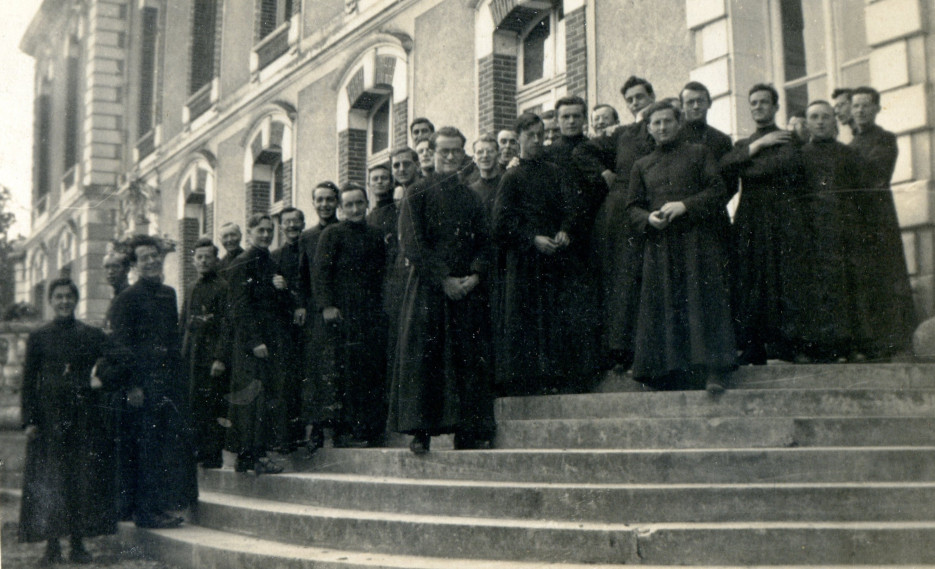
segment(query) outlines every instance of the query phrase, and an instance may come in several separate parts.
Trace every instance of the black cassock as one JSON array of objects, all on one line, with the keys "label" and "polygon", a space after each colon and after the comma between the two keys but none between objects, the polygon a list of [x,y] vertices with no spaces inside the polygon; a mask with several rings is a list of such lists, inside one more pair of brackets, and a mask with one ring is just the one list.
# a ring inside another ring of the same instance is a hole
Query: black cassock
[{"label": "black cassock", "polygon": [[107,382],[101,390],[90,389],[91,371],[97,359],[103,355],[106,337],[101,330],[69,318],[54,320],[31,333],[27,341],[22,391],[22,418],[24,424],[38,427],[35,437],[27,442],[19,531],[20,541],[34,542],[70,535],[84,537],[116,533],[117,516],[115,497],[115,466],[112,414],[106,410],[108,392],[117,387]]},{"label": "black cassock", "polygon": [[[386,254],[383,293],[383,305],[387,320],[388,337],[386,343],[387,349],[386,360],[391,367],[396,357],[400,311],[409,271],[405,258],[399,254],[400,247],[398,233],[399,207],[390,194],[380,199],[367,218],[367,223],[380,231],[385,245]],[[391,377],[392,373],[388,368],[387,378]]]},{"label": "black cassock", "polygon": [[854,311],[852,274],[860,267],[850,266],[858,260],[850,252],[853,231],[857,229],[853,194],[860,188],[862,175],[860,159],[856,151],[834,140],[826,140],[807,143],[801,149],[805,180],[804,192],[794,200],[790,225],[797,236],[789,254],[785,256],[783,272],[783,288],[786,301],[783,325],[785,339],[795,351],[820,359],[829,359],[844,355],[854,348],[856,315]]},{"label": "black cassock", "polygon": [[792,199],[803,190],[804,181],[799,146],[793,143],[775,145],[762,149],[752,158],[749,153],[750,144],[779,128],[775,125],[758,128],[754,134],[737,142],[734,149],[720,160],[722,175],[741,178],[742,189],[731,232],[731,275],[732,305],[739,345],[743,349],[768,344],[772,347],[766,351],[774,357],[786,357],[782,336],[785,295],[782,274],[783,259],[792,249],[794,242],[800,238],[795,229]]},{"label": "black cassock", "polygon": [[563,188],[559,169],[551,161],[521,159],[519,165],[507,171],[500,185],[494,212],[494,235],[502,263],[497,308],[500,312],[495,318],[501,329],[496,348],[496,379],[499,389],[508,394],[533,394],[555,388],[576,388],[582,361],[579,357],[579,331],[574,325],[580,315],[569,301],[578,259],[569,247],[550,255],[541,252],[535,247],[534,238],[539,235],[553,237],[560,231],[573,234],[575,213],[568,195]]},{"label": "black cassock", "polygon": [[383,232],[365,222],[357,223],[344,221],[326,229],[319,240],[315,271],[315,291],[318,313],[328,307],[337,307],[341,315],[341,321],[329,325],[329,340],[333,345],[336,367],[337,423],[335,427],[338,434],[349,434],[358,439],[375,441],[384,431],[386,419],[386,319],[383,309],[382,292],[386,258],[386,249]]},{"label": "black cassock", "polygon": [[229,376],[228,371],[217,377],[211,377],[211,368],[214,361],[220,361],[229,369],[231,365],[229,354],[229,329],[227,322],[229,292],[227,282],[213,271],[199,277],[186,296],[181,322],[182,330],[182,357],[188,365],[190,381],[190,397],[197,461],[220,464],[225,432],[218,419],[227,417],[227,407],[224,397],[229,392]]},{"label": "black cassock", "polygon": [[[704,146],[674,141],[658,147],[652,154],[637,161],[631,174],[628,208],[633,229],[646,235],[640,301],[635,336],[634,378],[661,387],[694,387],[683,382],[679,375],[701,370],[723,372],[736,367],[736,357],[729,302],[727,255],[723,240],[729,220],[725,207],[730,196],[720,176],[716,161]],[[685,205],[687,211],[663,230],[654,229],[648,222],[650,213],[660,209],[665,203],[679,201]]]},{"label": "black cassock", "polygon": [[112,328],[111,342],[115,348],[111,358],[128,369],[127,388],[140,387],[144,395],[144,404],[139,408],[128,408],[134,418],[137,441],[137,458],[136,491],[133,512],[143,516],[165,511],[187,508],[197,500],[197,482],[191,424],[188,375],[181,357],[176,292],[168,286],[142,278],[112,301],[109,318]]},{"label": "black cassock", "polygon": [[[430,175],[407,190],[400,213],[399,228],[401,252],[409,262],[409,276],[400,314],[397,361],[394,366],[388,423],[390,430],[405,433],[426,431],[431,435],[458,432],[489,439],[493,429],[493,402],[490,389],[490,340],[488,303],[484,280],[487,274],[489,238],[486,216],[480,198],[454,175]],[[481,283],[462,300],[451,300],[444,294],[443,283],[447,277],[465,277],[474,274],[480,275]]]},{"label": "black cassock", "polygon": [[[230,315],[233,332],[231,351],[232,368],[229,417],[232,426],[227,438],[228,449],[248,459],[259,459],[267,450],[292,443],[286,429],[288,420],[283,389],[285,366],[284,357],[289,339],[287,329],[292,317],[293,301],[288,291],[276,289],[272,281],[278,269],[268,250],[252,247],[237,259],[230,272]],[[267,346],[268,358],[258,358],[252,350],[261,345]]]},{"label": "black cassock", "polygon": [[890,184],[898,153],[896,137],[877,125],[856,132],[850,146],[858,152],[862,160],[864,177],[861,191],[853,194],[852,200],[856,210],[857,229],[852,250],[857,260],[852,266],[856,268],[854,293],[858,320],[855,340],[859,349],[873,356],[888,356],[907,348],[916,323],[914,306],[900,231]]}]

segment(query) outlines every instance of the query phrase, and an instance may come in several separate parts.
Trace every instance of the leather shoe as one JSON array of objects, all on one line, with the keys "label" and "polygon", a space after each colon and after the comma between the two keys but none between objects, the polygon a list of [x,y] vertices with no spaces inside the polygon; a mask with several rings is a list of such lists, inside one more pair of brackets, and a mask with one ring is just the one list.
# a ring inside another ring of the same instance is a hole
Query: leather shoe
[{"label": "leather shoe", "polygon": [[410,443],[410,450],[417,455],[423,455],[428,453],[430,449],[430,437],[427,433],[421,432],[414,435],[412,440]]},{"label": "leather shoe", "polygon": [[89,564],[92,560],[92,556],[83,546],[78,548],[73,547],[69,553],[69,558],[70,562],[77,564]]},{"label": "leather shoe", "polygon": [[256,476],[260,476],[262,474],[277,474],[283,472],[283,466],[273,461],[267,457],[264,457],[257,460],[254,465],[254,471]]},{"label": "leather shoe", "polygon": [[45,553],[38,563],[40,567],[47,567],[64,562],[61,546],[57,538],[48,541]]}]

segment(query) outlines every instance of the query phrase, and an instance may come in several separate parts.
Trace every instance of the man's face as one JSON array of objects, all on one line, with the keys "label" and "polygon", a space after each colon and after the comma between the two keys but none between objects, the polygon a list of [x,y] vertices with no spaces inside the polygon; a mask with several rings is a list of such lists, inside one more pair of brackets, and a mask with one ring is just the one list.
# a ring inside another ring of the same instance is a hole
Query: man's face
[{"label": "man's face", "polygon": [[544,133],[544,145],[547,146],[551,145],[562,134],[558,122],[557,118],[543,119]]},{"label": "man's face", "polygon": [[544,138],[544,126],[541,122],[536,124],[522,131],[519,137],[520,153],[523,158],[529,159],[533,159],[537,157],[542,153]]},{"label": "man's face", "polygon": [[152,280],[161,278],[163,267],[163,256],[156,247],[148,245],[142,245],[135,248],[136,263],[135,265],[140,277],[145,279]]},{"label": "man's face", "polygon": [[833,99],[834,109],[834,114],[838,122],[845,125],[849,124],[852,118],[851,109],[851,102],[850,97],[846,94],[842,94]]},{"label": "man's face", "polygon": [[859,93],[852,96],[851,105],[851,115],[855,125],[861,128],[871,126],[875,123],[876,117],[880,110],[880,106],[873,103],[872,96],[868,94]]},{"label": "man's face", "polygon": [[828,104],[816,104],[809,107],[806,111],[806,124],[809,134],[814,138],[821,140],[833,139],[836,135],[836,128],[834,111]]},{"label": "man's face", "polygon": [[305,227],[304,219],[300,211],[292,211],[282,215],[281,220],[281,229],[284,237],[289,243],[293,243],[298,240]]},{"label": "man's face", "polygon": [[461,139],[457,137],[449,137],[441,136],[436,139],[435,158],[435,171],[441,174],[447,174],[456,172],[459,168],[462,162],[464,156],[464,152]]},{"label": "man's face", "polygon": [[498,133],[497,138],[500,154],[500,162],[506,164],[513,158],[519,155],[520,145],[517,135],[514,131],[508,130],[503,130]]},{"label": "man's face", "polygon": [[130,268],[126,262],[126,255],[113,253],[105,257],[104,267],[107,281],[113,288],[125,282]]},{"label": "man's face", "polygon": [[634,117],[642,110],[654,102],[655,98],[647,92],[645,85],[635,85],[627,90],[624,94],[624,99],[629,110]]},{"label": "man's face", "polygon": [[419,165],[421,169],[434,168],[434,151],[431,149],[429,141],[423,140],[417,144],[415,149],[419,158]]},{"label": "man's face", "polygon": [[371,170],[368,176],[368,183],[370,190],[376,198],[380,198],[386,196],[389,192],[391,188],[391,179],[390,172],[382,168],[376,168],[378,169]]},{"label": "man's face", "polygon": [[68,286],[58,286],[52,292],[50,299],[51,306],[56,317],[61,318],[71,317],[74,313],[77,303],[77,298]]},{"label": "man's face", "polygon": [[341,208],[345,219],[350,222],[359,223],[363,221],[367,212],[368,203],[363,191],[354,190],[342,193],[341,200],[342,198]]},{"label": "man's face", "polygon": [[222,229],[220,234],[220,238],[223,248],[229,253],[238,249],[242,238],[242,235],[238,227],[229,227],[228,228]]},{"label": "man's face", "polygon": [[619,121],[615,120],[613,109],[609,107],[600,107],[592,113],[592,122],[593,130],[598,134],[604,134],[605,129],[616,125]]},{"label": "man's face", "polygon": [[663,144],[671,141],[675,139],[677,135],[679,126],[678,121],[675,116],[675,112],[670,109],[664,109],[654,112],[648,119],[648,130],[650,134],[658,144]]},{"label": "man's face", "polygon": [[684,90],[681,95],[683,111],[686,122],[705,122],[707,113],[710,107],[710,101],[704,91]]},{"label": "man's face", "polygon": [[397,184],[407,185],[411,184],[414,180],[418,171],[418,166],[409,152],[407,151],[392,157],[391,162],[391,166],[394,178]]},{"label": "man's face", "polygon": [[259,224],[252,228],[248,229],[248,236],[252,245],[255,247],[262,249],[268,249],[273,239],[273,234],[274,230],[272,221],[267,219],[262,219]]},{"label": "man's face", "polygon": [[481,172],[490,172],[497,166],[498,146],[492,142],[480,142],[475,144],[474,149],[474,160]]},{"label": "man's face", "polygon": [[202,247],[199,247],[194,250],[193,263],[197,273],[199,276],[204,275],[212,271],[216,266],[218,259],[214,248],[209,246]]},{"label": "man's face", "polygon": [[557,112],[557,119],[561,134],[564,136],[577,136],[582,134],[586,119],[586,109],[581,105],[562,105]]},{"label": "man's face", "polygon": [[320,220],[323,221],[329,221],[335,217],[337,205],[337,199],[336,192],[330,188],[324,187],[318,187],[313,192],[313,205]]},{"label": "man's face", "polygon": [[750,95],[749,100],[751,115],[757,125],[768,125],[773,123],[779,106],[773,102],[771,93],[765,90],[756,91]]},{"label": "man's face", "polygon": [[412,125],[411,130],[411,134],[413,139],[417,139],[422,136],[428,136],[432,134],[432,130],[428,123],[420,122]]}]

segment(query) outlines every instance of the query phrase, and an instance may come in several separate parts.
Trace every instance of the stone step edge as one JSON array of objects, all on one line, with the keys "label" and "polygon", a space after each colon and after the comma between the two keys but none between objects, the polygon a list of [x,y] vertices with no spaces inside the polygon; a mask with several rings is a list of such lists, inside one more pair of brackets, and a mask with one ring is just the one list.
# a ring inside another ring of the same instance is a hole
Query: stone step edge
[{"label": "stone step edge", "polygon": [[[523,482],[427,478],[412,478],[340,473],[286,472],[268,477],[272,481],[281,478],[294,478],[311,482],[315,480],[395,486],[527,489],[574,490],[682,490],[705,489],[758,489],[762,490],[777,489],[829,489],[833,490],[865,488],[884,489],[935,489],[935,478],[931,481],[913,481],[827,482],[764,482],[712,483],[609,483]],[[219,472],[220,476],[253,476],[248,474],[242,474],[226,469]],[[199,478],[199,485],[212,486],[210,482]],[[209,490],[208,493],[229,495],[217,490]]]},{"label": "stone step edge", "polygon": [[918,529],[935,531],[935,519],[930,521],[868,522],[811,522],[784,521],[774,522],[616,523],[495,518],[394,513],[322,507],[289,503],[235,495],[203,492],[198,501],[224,508],[253,510],[302,517],[313,516],[327,518],[380,521],[392,523],[412,523],[459,526],[472,525],[492,528],[509,527],[533,530],[607,531],[651,533],[663,530],[743,530],[823,529],[842,530],[893,530]]},{"label": "stone step edge", "polygon": [[[558,563],[443,558],[371,553],[287,544],[196,526],[189,526],[174,530],[142,530],[125,523],[120,528],[120,538],[144,543],[144,549],[150,550],[163,544],[173,547],[183,544],[193,549],[192,560],[203,558],[204,554],[199,552],[223,551],[239,554],[244,562],[240,566],[263,566],[262,562],[270,559],[308,561],[308,569],[323,567],[324,562],[333,567],[372,569],[474,569],[481,567],[488,569],[617,569],[621,565]],[[806,566],[780,565],[758,566],[693,566],[697,569],[801,569]],[[853,569],[886,569],[907,566],[891,565],[849,566]],[[841,565],[808,565],[809,569],[840,569]],[[642,569],[675,569],[676,566],[642,565]],[[935,569],[935,565],[912,565],[917,569]]]}]

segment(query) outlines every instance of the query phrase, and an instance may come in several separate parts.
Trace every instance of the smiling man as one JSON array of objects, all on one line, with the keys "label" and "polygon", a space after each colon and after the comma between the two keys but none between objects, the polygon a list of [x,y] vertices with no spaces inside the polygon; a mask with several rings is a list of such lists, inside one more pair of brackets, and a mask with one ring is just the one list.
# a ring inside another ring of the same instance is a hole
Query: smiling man
[{"label": "smiling man", "polygon": [[701,144],[708,148],[717,161],[730,151],[733,145],[730,136],[707,124],[707,114],[711,107],[711,96],[706,86],[696,81],[692,81],[686,84],[680,93],[680,100],[684,115],[683,127],[680,134],[683,140],[690,143]]}]

